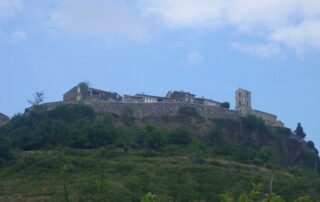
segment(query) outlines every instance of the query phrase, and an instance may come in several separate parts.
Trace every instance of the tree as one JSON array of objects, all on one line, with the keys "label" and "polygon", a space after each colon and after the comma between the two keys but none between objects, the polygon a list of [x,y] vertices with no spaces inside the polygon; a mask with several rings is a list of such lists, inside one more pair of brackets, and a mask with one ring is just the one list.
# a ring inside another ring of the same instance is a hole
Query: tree
[{"label": "tree", "polygon": [[302,125],[301,127],[301,123],[298,123],[297,126],[296,130],[294,131],[296,136],[297,136],[303,139],[306,137],[306,133],[305,135]]},{"label": "tree", "polygon": [[32,106],[36,106],[40,104],[44,101],[45,97],[44,96],[44,92],[42,91],[38,92],[36,92],[33,96],[33,100],[28,100],[28,103],[32,105]]},{"label": "tree", "polygon": [[222,102],[220,106],[223,108],[230,109],[230,103],[228,102],[223,102],[223,104]]},{"label": "tree", "polygon": [[149,193],[148,193],[144,196],[143,197],[141,200],[141,202],[155,202],[157,197],[156,195],[151,193],[150,191]]}]

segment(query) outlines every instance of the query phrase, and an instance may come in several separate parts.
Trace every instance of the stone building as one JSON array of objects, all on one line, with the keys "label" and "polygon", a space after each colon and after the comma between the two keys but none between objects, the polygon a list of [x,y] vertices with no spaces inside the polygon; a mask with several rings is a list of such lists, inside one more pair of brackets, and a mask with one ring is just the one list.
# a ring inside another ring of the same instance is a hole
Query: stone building
[{"label": "stone building", "polygon": [[188,92],[180,91],[169,91],[166,96],[167,99],[171,99],[174,102],[180,102],[191,103],[195,103],[195,95]]},{"label": "stone building", "polygon": [[123,98],[123,102],[132,103],[143,103],[143,97],[138,96],[124,95]]},{"label": "stone building", "polygon": [[274,126],[284,126],[284,124],[280,121],[277,120],[277,116],[276,115],[265,112],[258,110],[253,109],[251,105],[251,92],[247,90],[239,88],[235,93],[236,109],[240,114],[242,116],[246,116],[251,114],[256,116],[264,120],[266,124]]},{"label": "stone building", "polygon": [[113,92],[109,92],[93,88],[89,87],[88,85],[84,83],[81,83],[71,89],[63,95],[63,100],[66,101],[73,101],[90,100],[94,100],[111,101],[118,102],[122,101],[122,96],[121,96],[117,93]]},{"label": "stone building", "polygon": [[251,102],[251,92],[247,90],[239,88],[235,93],[236,103],[235,102],[236,108],[236,110],[240,112],[241,115],[246,115],[250,112],[252,111]]},{"label": "stone building", "polygon": [[165,97],[156,96],[152,95],[148,95],[143,93],[141,94],[137,94],[133,96],[129,95],[124,95],[124,97],[123,101],[125,102],[142,103],[155,103],[160,102],[169,101],[171,100]]},{"label": "stone building", "polygon": [[142,98],[144,103],[152,103],[161,102],[165,100],[165,98],[163,97],[151,95],[147,95],[143,93],[141,94],[136,94],[136,96],[138,96]]},{"label": "stone building", "polygon": [[209,99],[205,98],[201,97],[203,98],[195,98],[195,103],[207,106],[216,107],[221,107],[221,105],[222,103]]},{"label": "stone building", "polygon": [[10,118],[7,116],[1,113],[0,114],[0,127],[10,121]]}]

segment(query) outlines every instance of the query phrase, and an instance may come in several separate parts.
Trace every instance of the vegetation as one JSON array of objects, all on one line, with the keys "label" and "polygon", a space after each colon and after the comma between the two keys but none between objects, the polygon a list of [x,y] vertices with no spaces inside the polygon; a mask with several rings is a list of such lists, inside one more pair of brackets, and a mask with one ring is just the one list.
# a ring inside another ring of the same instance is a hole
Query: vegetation
[{"label": "vegetation", "polygon": [[222,102],[220,106],[227,109],[230,109],[230,103],[228,102],[223,102],[223,104]]},{"label": "vegetation", "polygon": [[305,135],[302,125],[301,127],[301,123],[299,123],[298,122],[297,127],[295,131],[295,135],[300,138],[304,139],[306,137],[306,133]]},{"label": "vegetation", "polygon": [[36,92],[33,96],[33,100],[28,100],[28,103],[32,105],[32,106],[36,106],[42,103],[43,102],[45,97],[44,96],[44,92],[42,91],[40,92]]},{"label": "vegetation", "polygon": [[[256,117],[247,117],[239,121],[219,119],[205,122],[193,108],[181,108],[177,117],[163,117],[156,120],[152,118],[141,121],[133,118],[131,110],[125,108],[120,116],[110,114],[98,115],[89,107],[82,105],[62,105],[51,111],[45,111],[41,107],[37,107],[27,113],[15,115],[9,123],[0,129],[0,201],[161,201],[229,201],[270,201],[277,201],[275,196],[284,201],[310,201],[308,197],[296,199],[309,194],[312,199],[319,198],[320,177],[314,169],[317,165],[316,150],[312,142],[305,143],[306,148],[301,164],[288,160],[290,156],[282,152],[280,143],[293,136],[290,129],[267,127],[262,120]],[[269,185],[271,176],[274,176],[272,190],[274,194],[270,194],[270,188],[259,186],[254,187],[253,192],[260,192],[254,200],[249,193],[245,194],[250,188],[252,183]]]}]

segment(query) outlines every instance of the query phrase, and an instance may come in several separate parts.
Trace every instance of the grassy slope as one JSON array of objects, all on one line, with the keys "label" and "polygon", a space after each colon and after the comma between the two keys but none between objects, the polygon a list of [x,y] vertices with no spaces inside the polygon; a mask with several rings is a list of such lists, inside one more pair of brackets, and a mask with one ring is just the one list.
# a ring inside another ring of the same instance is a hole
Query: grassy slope
[{"label": "grassy slope", "polygon": [[[252,182],[261,182],[267,187],[270,181],[271,173],[275,173],[274,191],[290,202],[297,196],[307,193],[316,196],[320,185],[319,178],[313,174],[298,177],[288,173],[280,171],[271,172],[271,170],[254,166],[250,166],[212,157],[203,159],[193,154],[181,155],[171,155],[167,153],[143,150],[130,150],[126,154],[122,149],[112,148],[91,150],[77,150],[65,149],[61,152],[57,150],[28,152],[15,152],[16,160],[1,167],[0,176],[0,201],[65,201],[66,196],[72,201],[99,201],[102,197],[104,201],[137,201],[147,192],[156,193],[161,201],[198,201],[202,199],[209,201],[217,201],[220,194],[228,191],[236,195],[250,189]],[[64,179],[66,188],[64,190]]]},{"label": "grassy slope", "polygon": [[[286,162],[289,155],[285,155],[282,142],[286,142],[290,135],[266,127],[257,120],[246,119],[242,122],[216,120],[212,122],[206,122],[200,119],[194,111],[187,111],[176,117],[164,117],[160,119],[151,119],[140,122],[125,114],[120,117],[109,115],[100,117],[96,115],[86,107],[76,106],[63,106],[51,112],[42,111],[16,116],[6,127],[0,128],[0,135],[6,139],[0,145],[9,147],[14,152],[15,160],[5,161],[0,155],[0,201],[139,201],[148,191],[157,194],[159,201],[219,201],[219,195],[228,191],[236,196],[251,189],[251,183],[263,183],[267,192],[271,177],[274,173],[273,191],[281,196],[287,201],[292,201],[299,196],[306,194],[312,195],[314,199],[320,198],[320,177],[314,170],[314,152],[307,156],[311,163],[297,164]],[[56,149],[61,142],[73,148]],[[298,145],[294,145],[292,152],[301,149]],[[186,138],[190,134],[189,140],[184,142],[176,141]],[[84,151],[83,148],[92,148]],[[182,131],[177,129],[182,126]]]}]

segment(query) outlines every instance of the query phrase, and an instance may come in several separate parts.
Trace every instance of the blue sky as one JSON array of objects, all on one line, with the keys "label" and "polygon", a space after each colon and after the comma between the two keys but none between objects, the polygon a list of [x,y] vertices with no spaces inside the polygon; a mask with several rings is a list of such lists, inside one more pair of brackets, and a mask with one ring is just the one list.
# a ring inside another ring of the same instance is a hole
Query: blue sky
[{"label": "blue sky", "polygon": [[252,103],[254,108],[276,114],[288,127],[295,129],[297,122],[301,122],[307,134],[307,139],[311,139],[320,147],[320,126],[319,122],[320,80],[320,3],[316,0],[228,0],[62,0],[0,0],[0,55],[1,85],[0,111],[11,116],[24,110],[28,105],[27,101],[37,91],[44,91],[47,102],[62,100],[63,93],[81,81],[88,80],[94,87],[126,94],[142,92],[163,96],[168,90],[184,90],[219,101],[229,101],[234,107],[234,91],[239,87],[246,88],[252,92]]}]

